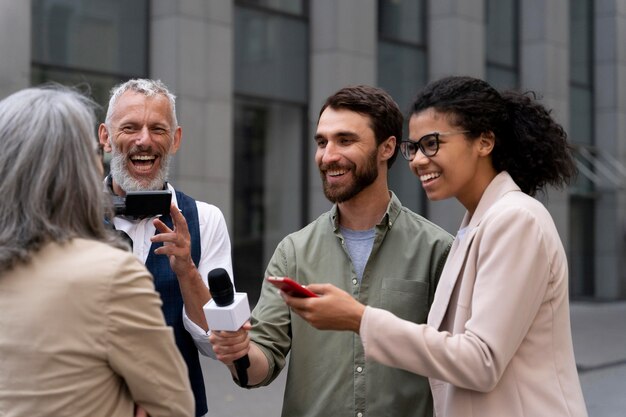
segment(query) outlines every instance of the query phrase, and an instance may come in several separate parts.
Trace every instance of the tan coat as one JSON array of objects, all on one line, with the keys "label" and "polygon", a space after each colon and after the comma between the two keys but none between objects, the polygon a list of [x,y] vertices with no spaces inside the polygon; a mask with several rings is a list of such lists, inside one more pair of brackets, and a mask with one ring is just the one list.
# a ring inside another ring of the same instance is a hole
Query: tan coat
[{"label": "tan coat", "polygon": [[194,402],[188,380],[186,367],[175,345],[172,330],[165,325],[160,298],[154,289],[151,274],[130,254],[95,241],[76,239],[65,245],[49,244],[34,256],[31,262],[0,274],[0,416],[53,416],[57,417],[104,416],[133,416],[134,402],[143,406],[151,416],[194,416]]},{"label": "tan coat", "polygon": [[466,232],[455,240],[440,280],[426,326],[400,320],[382,310],[367,307],[361,326],[361,335],[367,357],[387,365],[398,367],[430,377],[437,417],[583,417],[587,415],[574,359],[569,316],[567,260],[558,233],[548,212],[538,201],[522,193],[507,173],[503,172],[496,177],[486,190],[472,218],[464,217],[461,229]]}]

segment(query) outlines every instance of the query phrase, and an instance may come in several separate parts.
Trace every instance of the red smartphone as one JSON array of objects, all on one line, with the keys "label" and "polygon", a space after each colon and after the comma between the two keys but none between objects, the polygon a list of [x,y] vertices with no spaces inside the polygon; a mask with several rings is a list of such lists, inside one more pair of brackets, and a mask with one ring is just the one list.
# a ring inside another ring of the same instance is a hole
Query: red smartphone
[{"label": "red smartphone", "polygon": [[298,283],[290,278],[286,277],[274,277],[271,276],[267,277],[267,281],[271,283],[283,291],[291,296],[300,297],[318,297],[318,295],[309,290],[302,285]]}]

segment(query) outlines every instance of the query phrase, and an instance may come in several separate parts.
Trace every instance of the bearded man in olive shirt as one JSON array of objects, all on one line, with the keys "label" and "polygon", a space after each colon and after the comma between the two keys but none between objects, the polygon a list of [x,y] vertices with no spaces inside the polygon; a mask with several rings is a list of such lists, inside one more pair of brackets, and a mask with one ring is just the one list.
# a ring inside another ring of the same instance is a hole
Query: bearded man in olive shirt
[{"label": "bearded man in olive shirt", "polygon": [[[276,249],[264,276],[288,276],[305,285],[313,283],[330,283],[350,293],[362,303],[386,309],[402,318],[424,324],[452,239],[450,235],[429,221],[405,208],[388,188],[388,170],[397,156],[397,144],[402,138],[402,115],[393,99],[383,90],[366,85],[343,88],[328,98],[320,113],[315,138],[317,148],[315,159],[320,171],[325,195],[334,205],[332,209],[299,231],[284,238]],[[286,364],[286,356],[290,353],[282,415],[286,417],[401,416],[423,417],[432,416],[432,400],[427,379],[401,370],[366,361],[359,336],[350,332],[318,331],[289,310],[275,287],[264,281],[260,299],[252,314],[251,322],[237,332],[213,332],[210,339],[218,359],[228,365],[237,382],[233,361],[248,353],[251,364],[248,373],[250,387],[267,385],[275,379]]]}]

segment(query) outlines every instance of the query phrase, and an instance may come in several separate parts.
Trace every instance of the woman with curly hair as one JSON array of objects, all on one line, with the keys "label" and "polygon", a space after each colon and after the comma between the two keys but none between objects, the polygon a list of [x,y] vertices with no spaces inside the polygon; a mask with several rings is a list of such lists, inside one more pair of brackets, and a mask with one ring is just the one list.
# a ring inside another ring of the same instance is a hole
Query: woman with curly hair
[{"label": "woman with curly hair", "polygon": [[426,325],[407,322],[386,311],[361,305],[349,295],[329,285],[309,285],[321,297],[302,300],[283,295],[289,305],[314,326],[321,329],[350,330],[359,333],[368,359],[429,377],[437,417],[466,416],[562,416],[581,417],[587,414],[574,359],[569,316],[567,259],[554,222],[545,207],[532,197],[547,185],[562,186],[576,173],[565,132],[545,108],[529,95],[513,92],[501,93],[482,80],[466,77],[448,77],[429,84],[418,95],[413,104],[409,124],[410,139],[401,142],[400,149],[431,201],[455,197],[467,210],[442,273]]}]

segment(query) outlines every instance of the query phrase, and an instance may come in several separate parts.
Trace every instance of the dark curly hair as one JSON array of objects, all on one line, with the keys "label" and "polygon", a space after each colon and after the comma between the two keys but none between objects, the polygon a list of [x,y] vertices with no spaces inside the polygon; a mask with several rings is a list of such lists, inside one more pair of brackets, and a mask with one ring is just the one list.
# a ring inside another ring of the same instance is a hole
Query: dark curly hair
[{"label": "dark curly hair", "polygon": [[[334,109],[344,109],[356,112],[369,117],[370,121],[370,125],[375,135],[377,145],[379,145],[391,136],[396,136],[396,145],[402,140],[403,120],[403,116],[397,104],[389,94],[382,89],[375,87],[364,85],[357,85],[343,88],[327,98],[319,113],[318,119],[327,107]],[[393,156],[386,163],[390,169],[397,156],[399,147],[396,146]]]},{"label": "dark curly hair", "polygon": [[483,133],[492,132],[496,138],[492,156],[492,162],[496,172],[507,171],[523,192],[533,196],[548,184],[558,187],[564,187],[576,173],[571,147],[567,141],[567,136],[562,126],[553,119],[549,111],[541,104],[537,102],[535,94],[531,92],[523,93],[512,91],[499,92],[483,80],[461,76],[453,76],[440,79],[429,84],[417,95],[411,108],[411,114],[417,114],[429,108],[448,116],[448,122],[470,132],[468,136],[475,139]]}]

